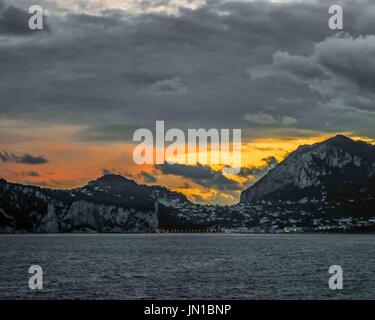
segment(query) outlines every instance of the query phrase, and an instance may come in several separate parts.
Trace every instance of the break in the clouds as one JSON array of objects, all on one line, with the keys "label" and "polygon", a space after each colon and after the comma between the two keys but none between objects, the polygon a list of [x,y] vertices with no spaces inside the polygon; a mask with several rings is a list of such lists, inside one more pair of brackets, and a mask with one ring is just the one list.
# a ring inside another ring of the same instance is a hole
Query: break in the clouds
[{"label": "break in the clouds", "polygon": [[3,152],[0,152],[0,161],[5,162],[13,162],[23,164],[38,165],[47,163],[48,161],[47,159],[41,156],[34,156],[30,154],[25,154],[20,156],[16,155],[13,153],[9,153],[5,151],[1,151]]},{"label": "break in the clouds", "polygon": [[[42,5],[55,14],[63,14],[72,12],[76,13],[96,15],[100,14],[104,11],[119,10],[132,15],[137,15],[151,13],[161,13],[171,15],[179,15],[180,10],[189,9],[195,9],[206,3],[206,0],[39,0],[38,4]],[[34,4],[33,0],[17,0],[17,2],[23,5]]]}]

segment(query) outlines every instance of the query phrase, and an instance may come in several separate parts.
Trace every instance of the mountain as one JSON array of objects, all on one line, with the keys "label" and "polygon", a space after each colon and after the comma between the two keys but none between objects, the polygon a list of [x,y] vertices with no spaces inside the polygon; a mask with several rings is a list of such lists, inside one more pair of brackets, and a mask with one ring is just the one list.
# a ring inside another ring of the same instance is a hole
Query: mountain
[{"label": "mountain", "polygon": [[[58,190],[44,189],[39,187],[10,183],[0,178],[0,232],[30,232],[47,233],[70,232],[151,232],[164,225],[174,224],[174,218],[173,211],[165,204],[178,202],[189,201],[183,195],[158,186],[149,186],[139,185],[134,181],[118,175],[106,175],[96,180],[90,181],[85,187],[69,190]],[[164,204],[155,205],[155,197],[162,199]]]},{"label": "mountain", "polygon": [[241,194],[241,202],[233,206],[203,205],[191,203],[183,194],[171,191],[165,187],[140,185],[134,181],[118,175],[106,175],[90,182],[86,186],[70,190],[54,190],[11,183],[0,179],[0,233],[53,233],[86,232],[117,233],[146,232],[178,230],[186,232],[207,231],[217,232],[225,229],[237,232],[375,232],[375,147],[362,141],[354,141],[344,136],[337,136],[320,143],[301,146],[280,163],[265,176]]},{"label": "mountain", "polygon": [[240,203],[255,203],[261,201],[294,201],[306,198],[313,198],[319,201],[333,202],[345,204],[345,208],[353,212],[357,210],[373,211],[369,205],[375,205],[375,146],[362,141],[355,141],[342,135],[338,135],[325,141],[311,145],[305,145],[301,146],[273,169],[269,173],[246,190],[241,193]]}]

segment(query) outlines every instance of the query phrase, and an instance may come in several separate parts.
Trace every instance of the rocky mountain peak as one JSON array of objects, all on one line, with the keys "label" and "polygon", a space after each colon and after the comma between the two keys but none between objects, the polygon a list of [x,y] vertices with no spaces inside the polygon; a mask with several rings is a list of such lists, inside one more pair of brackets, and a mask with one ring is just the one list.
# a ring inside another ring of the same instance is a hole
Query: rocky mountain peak
[{"label": "rocky mountain peak", "polygon": [[123,176],[115,174],[107,174],[95,180],[90,181],[88,184],[90,186],[107,186],[136,185],[136,181],[128,179]]},{"label": "rocky mountain peak", "polygon": [[132,195],[144,192],[144,188],[138,184],[133,180],[128,179],[120,175],[112,174],[107,174],[95,180],[89,182],[87,186],[83,188],[89,189],[93,189],[97,191],[106,191],[111,193],[124,194],[132,194]]},{"label": "rocky mountain peak", "polygon": [[322,142],[311,145],[305,145],[301,146],[260,180],[241,194],[241,202],[251,202],[266,198],[271,199],[278,199],[292,197],[302,197],[308,194],[320,197],[325,194],[327,189],[333,190],[337,190],[355,181],[367,179],[373,175],[375,166],[375,147],[363,141],[355,141],[342,135],[338,135]]},{"label": "rocky mountain peak", "polygon": [[339,135],[337,135],[326,140],[325,143],[354,143],[356,142],[352,139],[346,136],[338,134]]},{"label": "rocky mountain peak", "polygon": [[375,161],[375,146],[363,141],[356,141],[342,135],[338,135],[325,141],[324,143],[343,150],[348,153],[352,155],[358,156],[364,160]]}]

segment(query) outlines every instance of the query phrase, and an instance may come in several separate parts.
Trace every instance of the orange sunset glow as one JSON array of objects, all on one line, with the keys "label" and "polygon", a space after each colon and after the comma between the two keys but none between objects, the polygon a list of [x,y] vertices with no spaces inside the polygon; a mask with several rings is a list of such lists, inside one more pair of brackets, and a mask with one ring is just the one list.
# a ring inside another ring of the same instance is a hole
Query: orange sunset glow
[{"label": "orange sunset glow", "polygon": [[[135,144],[130,142],[102,143],[83,142],[75,141],[76,134],[81,129],[77,126],[42,126],[28,127],[12,122],[3,122],[2,130],[6,129],[10,139],[0,142],[0,150],[10,150],[14,155],[29,154],[41,156],[46,159],[47,163],[35,164],[26,164],[13,161],[3,162],[0,168],[0,176],[7,180],[19,183],[38,185],[47,188],[67,189],[79,187],[100,176],[106,171],[123,175],[142,184],[159,184],[187,195],[190,200],[205,203],[211,203],[230,204],[238,201],[240,190],[225,191],[203,186],[189,178],[165,174],[152,165],[136,165],[133,160],[133,152]],[[288,154],[299,146],[305,144],[311,144],[325,140],[334,134],[323,133],[309,136],[274,138],[269,137],[244,140],[242,146],[242,167],[261,167],[264,163],[264,158],[275,157],[278,162],[282,161]],[[228,178],[245,187],[259,179],[258,176],[243,177],[231,174]],[[151,183],[142,177],[142,173],[146,172],[155,178],[155,182]],[[357,139],[373,142],[373,140],[365,137],[361,137],[345,132],[345,134]],[[220,170],[223,166],[217,165],[211,165],[212,170]],[[195,164],[185,162],[181,157],[177,163],[189,165]]]},{"label": "orange sunset glow", "polygon": [[[262,177],[289,154],[303,144],[313,144],[338,134],[374,143],[374,127],[372,62],[374,37],[363,31],[371,19],[363,20],[363,30],[348,30],[344,33],[335,33],[327,27],[327,9],[320,5],[315,8],[319,14],[313,19],[309,19],[312,4],[299,1],[184,1],[137,1],[97,0],[91,1],[55,0],[43,1],[43,28],[30,29],[22,19],[29,16],[28,10],[32,0],[13,1],[0,0],[0,16],[15,15],[20,18],[4,20],[0,28],[0,177],[11,182],[61,189],[80,187],[107,173],[120,174],[141,184],[165,186],[188,196],[191,201],[208,204],[231,204],[239,202],[240,193]],[[157,121],[165,122],[165,129],[177,128],[185,133],[190,129],[242,129],[241,172],[237,175],[225,175],[222,170],[231,166],[227,163],[203,163],[199,156],[218,157],[219,151],[210,148],[197,154],[188,151],[173,158],[176,164],[165,163],[136,165],[132,154],[138,142],[133,141],[133,133],[142,127],[154,132]],[[294,28],[292,39],[289,15],[295,19],[302,10],[306,10],[305,24],[312,28]],[[272,24],[264,23],[272,16]]]}]

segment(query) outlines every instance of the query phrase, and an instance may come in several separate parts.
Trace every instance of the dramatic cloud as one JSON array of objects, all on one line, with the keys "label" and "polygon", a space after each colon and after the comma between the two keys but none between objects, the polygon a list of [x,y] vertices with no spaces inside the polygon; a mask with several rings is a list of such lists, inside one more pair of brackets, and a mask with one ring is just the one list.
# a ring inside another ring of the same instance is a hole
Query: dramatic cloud
[{"label": "dramatic cloud", "polygon": [[[99,147],[131,143],[134,130],[141,128],[154,128],[156,120],[164,120],[168,128],[242,128],[244,143],[255,139],[316,137],[338,132],[375,137],[374,70],[375,4],[373,0],[338,0],[334,2],[344,7],[344,33],[340,34],[328,28],[328,4],[326,0],[297,1],[175,0],[124,1],[120,0],[38,0],[48,16],[48,32],[32,31],[27,30],[28,7],[36,2],[32,0],[0,1],[0,119],[8,125],[1,132],[1,150],[13,148],[21,154],[34,153],[33,148],[39,142],[38,149],[50,160],[66,159],[73,165],[82,159],[71,155],[66,148],[73,145]],[[213,200],[240,190],[243,186],[214,170],[207,168],[189,168],[185,166],[174,175],[223,191],[211,196]],[[108,163],[116,158],[99,151],[100,156],[107,158],[95,170],[105,167],[123,172],[122,167]],[[61,136],[58,132],[48,135],[40,134],[42,128],[58,127],[66,128]],[[1,153],[2,157],[13,162],[21,161],[22,157]],[[248,166],[248,172],[260,176],[265,169]],[[265,156],[258,150],[257,161]],[[159,170],[168,172],[173,169],[169,166]],[[50,149],[52,143],[60,145]]]},{"label": "dramatic cloud", "polygon": [[222,171],[218,171],[214,170],[208,166],[200,165],[199,164],[194,166],[181,164],[170,164],[166,163],[161,165],[157,165],[156,168],[160,170],[163,174],[167,174],[174,175],[190,179],[196,183],[204,187],[211,188],[215,188],[221,191],[226,191],[241,190],[241,187],[238,182],[235,181],[228,178],[222,174]]},{"label": "dramatic cloud", "polygon": [[[247,69],[271,62],[273,54],[278,51],[301,55],[332,34],[327,25],[327,6],[324,2],[286,3],[227,1],[210,1],[194,10],[181,10],[178,15],[152,14],[139,14],[132,16],[130,11],[106,11],[93,15],[86,8],[94,6],[89,2],[53,2],[66,9],[71,8],[70,14],[60,16],[50,2],[44,1],[41,5],[46,5],[50,12],[48,19],[51,32],[45,33],[35,32],[37,39],[12,42],[11,46],[1,45],[0,58],[0,93],[3,99],[0,108],[0,116],[10,119],[79,125],[83,126],[82,134],[75,137],[93,141],[117,141],[125,138],[120,123],[148,127],[162,118],[171,126],[192,128],[207,127],[227,128],[251,127],[252,123],[243,119],[245,114],[272,114],[274,118],[286,116],[298,119],[298,125],[305,128],[314,129],[321,127],[321,115],[325,112],[316,94],[307,89],[297,90],[293,84],[273,80],[251,81],[246,73]],[[347,22],[361,10],[361,24],[356,25],[355,33],[374,29],[366,11],[347,3]],[[291,106],[277,102],[281,97],[298,101]],[[24,0],[22,10],[26,10],[30,2]],[[165,6],[171,5],[170,1],[164,1]],[[151,7],[158,1],[151,1]],[[366,6],[371,7],[370,1]]]},{"label": "dramatic cloud", "polygon": [[20,9],[9,6],[5,6],[0,0],[0,34],[17,35],[24,35],[32,32],[28,27],[28,21],[29,17],[28,13]]},{"label": "dramatic cloud", "polygon": [[360,110],[375,111],[375,95],[373,91],[375,84],[375,36],[362,36],[355,38],[346,34],[341,35],[329,38],[315,45],[312,53],[308,56],[292,55],[287,52],[276,52],[273,56],[273,61],[272,65],[256,68],[248,71],[254,79],[258,79],[270,77],[275,77],[286,78],[298,84],[303,84],[309,87],[312,92],[316,92],[323,97],[327,97],[331,100],[326,104],[340,108],[352,107]]},{"label": "dramatic cloud", "polygon": [[3,162],[12,162],[26,164],[34,165],[43,164],[48,162],[48,160],[43,157],[39,156],[34,156],[29,154],[25,154],[21,156],[18,156],[12,153],[9,153],[5,151],[1,152],[0,153],[0,160]]}]

